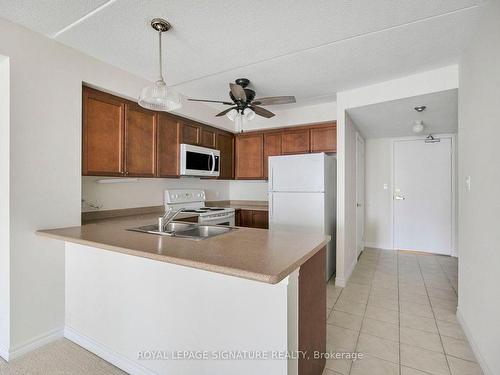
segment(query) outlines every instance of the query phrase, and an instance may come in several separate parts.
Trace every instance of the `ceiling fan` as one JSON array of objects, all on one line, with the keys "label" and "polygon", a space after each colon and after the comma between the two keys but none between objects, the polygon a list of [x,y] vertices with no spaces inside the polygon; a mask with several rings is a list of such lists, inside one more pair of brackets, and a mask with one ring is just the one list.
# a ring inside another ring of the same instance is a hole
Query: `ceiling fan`
[{"label": "ceiling fan", "polygon": [[235,80],[235,83],[229,83],[230,89],[229,95],[232,102],[228,101],[209,100],[197,99],[187,99],[191,101],[218,103],[233,106],[215,115],[216,116],[222,116],[227,115],[232,121],[239,117],[243,117],[248,120],[251,120],[256,114],[263,117],[268,118],[275,116],[275,114],[261,106],[295,103],[296,101],[295,96],[285,96],[267,97],[255,99],[256,94],[254,90],[247,88],[250,82],[247,78],[240,78]]}]

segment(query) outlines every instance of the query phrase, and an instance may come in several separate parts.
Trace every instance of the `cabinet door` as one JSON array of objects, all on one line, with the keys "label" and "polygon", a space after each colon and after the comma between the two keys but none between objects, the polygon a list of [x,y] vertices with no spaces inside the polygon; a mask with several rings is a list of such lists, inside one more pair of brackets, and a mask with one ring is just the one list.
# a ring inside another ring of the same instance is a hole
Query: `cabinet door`
[{"label": "cabinet door", "polygon": [[236,146],[236,165],[235,169],[236,179],[263,179],[263,135],[260,133],[254,133],[250,134],[239,135],[235,138]]},{"label": "cabinet door", "polygon": [[179,176],[180,149],[179,142],[180,125],[178,120],[174,117],[165,113],[160,113],[158,119],[157,155],[157,177],[175,177]]},{"label": "cabinet door", "polygon": [[256,228],[267,229],[269,228],[269,224],[268,211],[259,211],[255,210],[253,211],[252,212],[252,227]]},{"label": "cabinet door", "polygon": [[195,145],[199,145],[200,143],[201,131],[201,127],[193,123],[181,121],[181,143],[183,143]]},{"label": "cabinet door", "polygon": [[263,168],[264,178],[268,179],[268,156],[277,156],[282,155],[282,132],[275,133],[264,133],[264,145]]},{"label": "cabinet door", "polygon": [[217,132],[217,143],[216,147],[220,152],[220,172],[219,179],[234,179],[234,136],[229,133]]},{"label": "cabinet door", "polygon": [[336,128],[336,124],[327,126],[315,128],[310,128],[311,152],[336,152],[337,139]]},{"label": "cabinet door", "polygon": [[253,225],[253,211],[251,210],[240,210],[240,226],[245,227],[252,227]]},{"label": "cabinet door", "polygon": [[82,138],[83,142],[82,147],[83,152],[82,159],[82,171],[84,175],[94,175],[117,176],[123,175],[124,135],[125,102],[107,94],[83,87],[83,102],[82,110],[83,120],[82,127],[83,133]]},{"label": "cabinet door", "polygon": [[216,133],[215,129],[211,128],[203,127],[202,129],[201,127],[200,144],[201,146],[211,148],[215,148],[216,146]]},{"label": "cabinet door", "polygon": [[127,176],[154,177],[156,170],[156,154],[157,116],[155,112],[149,111],[132,104],[127,104],[126,109],[125,136],[125,173]]},{"label": "cabinet door", "polygon": [[295,130],[287,129],[283,133],[282,144],[282,148],[283,154],[295,154],[308,153],[310,150],[309,133],[309,129],[299,129]]}]

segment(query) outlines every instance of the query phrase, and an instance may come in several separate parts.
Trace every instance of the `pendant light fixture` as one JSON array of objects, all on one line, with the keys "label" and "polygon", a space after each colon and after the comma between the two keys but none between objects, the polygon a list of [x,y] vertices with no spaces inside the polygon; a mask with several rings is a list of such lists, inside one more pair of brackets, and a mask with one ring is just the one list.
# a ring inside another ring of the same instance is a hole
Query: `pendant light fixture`
[{"label": "pendant light fixture", "polygon": [[181,108],[181,103],[179,95],[172,89],[167,87],[163,77],[162,54],[162,33],[168,31],[172,26],[165,20],[160,18],[156,18],[151,21],[151,27],[158,32],[159,40],[159,79],[151,86],[145,87],[142,91],[138,100],[138,104],[143,107],[152,110],[169,112]]}]

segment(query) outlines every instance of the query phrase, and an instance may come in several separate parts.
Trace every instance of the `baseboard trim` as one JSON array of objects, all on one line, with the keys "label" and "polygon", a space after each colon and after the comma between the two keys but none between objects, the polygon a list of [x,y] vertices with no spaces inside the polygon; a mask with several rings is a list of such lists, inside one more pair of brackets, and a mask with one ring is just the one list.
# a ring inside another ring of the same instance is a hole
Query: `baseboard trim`
[{"label": "baseboard trim", "polygon": [[89,337],[68,326],[65,326],[64,331],[64,337],[91,352],[124,371],[133,375],[158,375],[153,371],[146,368],[135,361],[133,361]]},{"label": "baseboard trim", "polygon": [[335,285],[341,287],[345,287],[357,263],[357,258],[355,258],[353,262],[344,274],[344,277],[335,276]]},{"label": "baseboard trim", "polygon": [[456,315],[458,320],[464,332],[464,333],[468,340],[472,350],[476,358],[478,363],[482,370],[484,375],[493,375],[493,373],[487,364],[478,347],[469,328],[462,315],[458,307]]},{"label": "baseboard trim", "polygon": [[0,357],[4,359],[4,360],[8,362],[9,360],[9,353],[8,349],[4,348],[5,347],[0,346]]},{"label": "baseboard trim", "polygon": [[38,336],[19,345],[8,352],[8,360],[12,360],[41,347],[51,342],[63,337],[63,328],[59,328]]}]

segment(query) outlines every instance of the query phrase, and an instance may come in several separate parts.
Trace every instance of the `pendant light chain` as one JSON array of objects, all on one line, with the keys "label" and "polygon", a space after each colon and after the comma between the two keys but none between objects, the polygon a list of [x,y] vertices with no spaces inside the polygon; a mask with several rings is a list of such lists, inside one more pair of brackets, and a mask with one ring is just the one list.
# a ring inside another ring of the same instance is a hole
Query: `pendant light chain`
[{"label": "pendant light chain", "polygon": [[163,73],[162,54],[162,31],[160,30],[158,31],[159,37],[159,77],[161,81],[164,81]]}]

